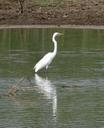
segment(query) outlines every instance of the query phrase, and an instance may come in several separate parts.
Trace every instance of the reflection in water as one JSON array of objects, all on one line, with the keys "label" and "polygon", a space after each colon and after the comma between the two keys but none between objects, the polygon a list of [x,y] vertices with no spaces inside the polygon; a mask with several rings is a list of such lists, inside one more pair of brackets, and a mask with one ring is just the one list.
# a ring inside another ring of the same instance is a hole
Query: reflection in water
[{"label": "reflection in water", "polygon": [[57,109],[57,95],[55,86],[52,84],[50,80],[49,81],[47,77],[46,79],[39,76],[40,75],[35,74],[35,81],[37,86],[38,84],[38,88],[39,92],[43,93],[46,97],[48,99],[52,100],[52,105],[53,113],[53,117],[56,117]]}]

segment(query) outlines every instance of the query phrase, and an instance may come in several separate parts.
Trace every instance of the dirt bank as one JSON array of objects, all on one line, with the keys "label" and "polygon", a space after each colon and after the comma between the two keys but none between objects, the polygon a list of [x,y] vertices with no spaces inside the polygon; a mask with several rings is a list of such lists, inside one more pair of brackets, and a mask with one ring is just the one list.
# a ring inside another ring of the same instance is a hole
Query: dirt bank
[{"label": "dirt bank", "polygon": [[51,25],[49,24],[62,25],[72,24],[79,25],[104,25],[104,0],[73,0],[63,1],[57,4],[48,4],[47,6],[43,6],[37,3],[28,1],[25,1],[23,7],[24,7],[24,11],[22,14],[20,11],[19,3],[13,2],[9,1],[11,0],[6,0],[5,2],[2,0],[0,2],[0,25],[28,25],[43,24],[47,25],[45,24]]}]

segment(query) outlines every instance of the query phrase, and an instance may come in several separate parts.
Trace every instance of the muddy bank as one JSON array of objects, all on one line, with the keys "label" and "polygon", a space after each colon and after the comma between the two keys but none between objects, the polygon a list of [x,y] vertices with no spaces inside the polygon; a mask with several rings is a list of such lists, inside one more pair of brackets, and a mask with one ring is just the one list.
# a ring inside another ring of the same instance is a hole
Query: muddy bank
[{"label": "muddy bank", "polygon": [[46,6],[43,6],[33,2],[28,2],[26,1],[23,6],[23,11],[25,12],[21,13],[20,10],[19,3],[13,2],[8,0],[4,2],[2,0],[0,3],[0,25],[37,25],[35,24],[48,25],[69,25],[67,24],[76,25],[104,25],[104,0],[77,0],[63,1],[58,4],[50,4]]}]

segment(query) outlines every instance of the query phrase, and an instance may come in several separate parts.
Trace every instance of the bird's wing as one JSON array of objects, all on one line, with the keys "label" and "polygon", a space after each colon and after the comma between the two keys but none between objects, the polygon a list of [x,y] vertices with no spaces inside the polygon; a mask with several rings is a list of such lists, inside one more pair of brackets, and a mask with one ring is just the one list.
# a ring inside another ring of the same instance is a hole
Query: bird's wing
[{"label": "bird's wing", "polygon": [[38,71],[39,70],[50,64],[52,60],[52,53],[50,52],[46,54],[34,67],[34,69]]}]

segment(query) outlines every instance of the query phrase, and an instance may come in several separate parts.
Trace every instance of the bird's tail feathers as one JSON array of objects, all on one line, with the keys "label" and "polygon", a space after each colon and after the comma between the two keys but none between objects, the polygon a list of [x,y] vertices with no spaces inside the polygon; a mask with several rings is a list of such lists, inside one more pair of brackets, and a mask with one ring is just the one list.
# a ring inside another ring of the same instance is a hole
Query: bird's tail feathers
[{"label": "bird's tail feathers", "polygon": [[33,68],[33,71],[34,69],[36,73],[38,70],[37,66],[35,65]]}]

